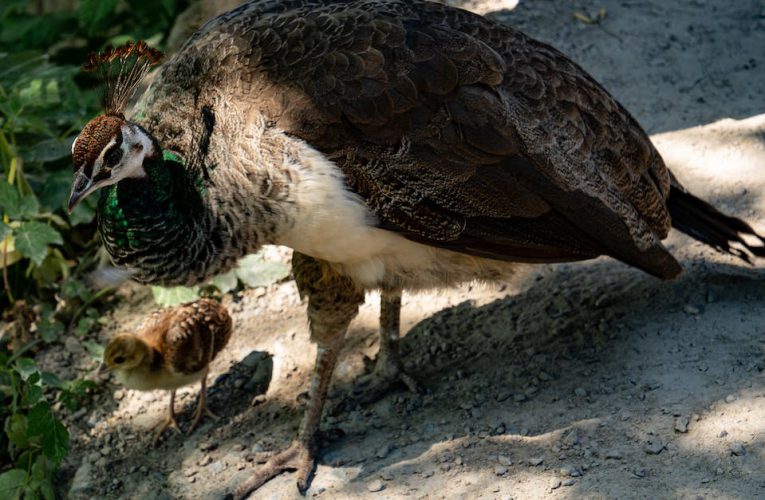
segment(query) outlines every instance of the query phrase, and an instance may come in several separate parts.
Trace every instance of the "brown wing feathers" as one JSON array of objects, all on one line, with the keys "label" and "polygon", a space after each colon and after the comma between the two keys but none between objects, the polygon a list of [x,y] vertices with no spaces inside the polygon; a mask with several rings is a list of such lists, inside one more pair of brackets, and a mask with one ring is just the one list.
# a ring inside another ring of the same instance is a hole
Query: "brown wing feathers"
[{"label": "brown wing feathers", "polygon": [[216,302],[206,298],[170,309],[161,310],[153,314],[147,323],[144,336],[152,347],[159,353],[166,369],[185,374],[195,373],[205,368],[225,346],[230,338],[232,330],[232,320],[225,308]]}]

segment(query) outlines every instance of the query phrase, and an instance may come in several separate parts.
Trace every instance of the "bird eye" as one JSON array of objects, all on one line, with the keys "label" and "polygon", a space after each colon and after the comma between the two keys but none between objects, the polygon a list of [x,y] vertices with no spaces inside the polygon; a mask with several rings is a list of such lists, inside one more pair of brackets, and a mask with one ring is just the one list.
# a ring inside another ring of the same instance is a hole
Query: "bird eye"
[{"label": "bird eye", "polygon": [[123,153],[121,148],[116,146],[106,153],[104,160],[104,163],[107,167],[112,168],[119,162],[122,157]]},{"label": "bird eye", "polygon": [[119,356],[115,358],[114,359],[114,363],[117,364],[121,364],[125,362],[125,358],[123,356]]}]

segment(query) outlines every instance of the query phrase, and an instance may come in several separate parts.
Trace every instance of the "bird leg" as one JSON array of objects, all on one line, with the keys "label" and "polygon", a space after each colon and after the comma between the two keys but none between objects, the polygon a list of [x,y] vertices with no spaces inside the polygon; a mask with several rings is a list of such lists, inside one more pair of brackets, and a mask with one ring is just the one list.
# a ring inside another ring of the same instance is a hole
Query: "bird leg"
[{"label": "bird leg", "polygon": [[309,402],[296,440],[284,451],[269,455],[265,464],[251,477],[235,490],[234,497],[238,499],[244,498],[269,480],[287,470],[297,470],[297,488],[302,494],[309,488],[318,449],[317,435],[327,393],[348,326],[358,312],[358,307],[364,300],[364,293],[349,278],[339,275],[325,262],[294,252],[293,257],[293,274],[302,297],[308,296],[308,316],[312,341],[318,344],[317,357],[309,391]]},{"label": "bird leg", "polygon": [[201,388],[200,388],[198,404],[193,416],[193,418],[187,434],[191,434],[203,417],[203,414],[213,419],[217,419],[218,418],[208,407],[206,403],[206,388],[207,370],[201,381]]},{"label": "bird leg", "polygon": [[301,424],[298,437],[288,449],[276,453],[260,454],[255,461],[267,459],[264,465],[250,478],[236,490],[234,495],[236,499],[245,498],[248,494],[283,472],[293,470],[297,471],[297,486],[302,495],[308,489],[311,477],[314,470],[317,451],[317,435],[327,392],[337,360],[338,351],[342,341],[333,346],[327,347],[319,346],[316,363],[309,392],[309,402]]},{"label": "bird leg", "polygon": [[412,393],[423,393],[424,389],[420,383],[403,369],[398,350],[398,346],[400,334],[400,320],[401,298],[400,293],[383,290],[381,295],[380,324],[379,336],[380,344],[375,366],[371,373],[360,378],[358,385],[353,391],[358,394],[362,394],[359,402],[370,402],[378,399],[389,390],[391,385],[401,381]]},{"label": "bird leg", "polygon": [[176,420],[174,409],[174,403],[176,391],[172,389],[170,397],[169,411],[168,415],[165,420],[158,425],[158,429],[155,434],[153,441],[154,446],[156,446],[161,436],[165,431],[169,427],[180,433],[181,432]]}]

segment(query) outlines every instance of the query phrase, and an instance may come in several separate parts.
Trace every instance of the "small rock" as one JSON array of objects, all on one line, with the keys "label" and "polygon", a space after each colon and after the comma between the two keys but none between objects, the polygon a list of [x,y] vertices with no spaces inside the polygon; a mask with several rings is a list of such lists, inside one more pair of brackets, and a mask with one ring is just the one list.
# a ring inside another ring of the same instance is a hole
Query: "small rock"
[{"label": "small rock", "polygon": [[500,465],[506,466],[510,466],[513,464],[511,458],[507,456],[503,455],[498,455],[497,460]]},{"label": "small rock", "polygon": [[608,459],[622,459],[623,456],[621,450],[617,449],[613,449],[606,451],[605,456]]},{"label": "small rock", "polygon": [[369,492],[378,492],[383,490],[385,486],[381,480],[377,479],[378,480],[374,480],[368,484],[367,488]]},{"label": "small rock", "polygon": [[383,459],[387,457],[391,450],[391,446],[388,444],[386,444],[377,451],[376,456],[377,458],[382,459]]},{"label": "small rock", "polygon": [[567,486],[565,487],[572,486],[576,483],[576,480],[572,478],[568,478],[566,479],[565,479],[561,482],[562,486]]},{"label": "small rock", "polygon": [[554,490],[560,488],[561,484],[561,480],[557,478],[554,478],[551,482],[550,486],[551,490]]},{"label": "small rock", "polygon": [[113,398],[118,401],[122,400],[123,399],[125,395],[125,391],[122,389],[116,389],[113,394]]},{"label": "small rock", "polygon": [[92,481],[92,465],[88,462],[84,461],[76,471],[69,493],[70,496],[74,496],[75,493],[81,493],[90,488]]},{"label": "small rock", "polygon": [[500,476],[504,475],[508,472],[508,468],[500,465],[496,465],[494,469],[494,473],[498,476]]},{"label": "small rock", "polygon": [[530,459],[529,460],[529,464],[532,466],[537,466],[541,465],[544,461],[545,460],[541,457],[534,457]]},{"label": "small rock", "polygon": [[518,393],[514,395],[514,401],[519,402],[523,402],[527,400],[528,399],[525,393]]},{"label": "small rock", "polygon": [[697,315],[700,313],[700,309],[698,307],[691,305],[686,305],[683,310],[686,314],[693,315]]},{"label": "small rock", "polygon": [[394,479],[394,477],[393,473],[389,470],[383,470],[380,475],[381,479],[386,481],[390,481]]},{"label": "small rock", "polygon": [[587,392],[584,388],[580,387],[578,387],[574,390],[574,394],[579,397],[583,397],[587,396]]},{"label": "small rock", "polygon": [[742,456],[746,454],[746,450],[743,445],[743,444],[738,442],[736,443],[732,443],[729,447],[730,453],[733,455],[738,456]]},{"label": "small rock", "polygon": [[722,430],[718,435],[719,438],[723,438],[727,436],[728,434],[727,430]]},{"label": "small rock", "polygon": [[675,419],[674,430],[680,433],[688,433],[688,427],[690,420],[688,416],[681,416]]},{"label": "small rock", "polygon": [[216,443],[212,441],[203,441],[199,443],[199,449],[204,452],[213,450],[217,448],[217,443]]},{"label": "small rock", "polygon": [[197,474],[198,472],[198,470],[191,468],[193,469],[186,469],[184,472],[184,476],[189,477],[191,477]]},{"label": "small rock", "polygon": [[653,441],[655,442],[650,442],[644,447],[644,451],[648,454],[657,455],[661,453],[661,451],[665,449],[665,444],[660,441]]},{"label": "small rock", "polygon": [[730,394],[725,397],[725,402],[730,404],[731,403],[735,401],[736,401],[737,397],[735,395],[731,394]]},{"label": "small rock", "polygon": [[495,398],[497,402],[502,402],[508,399],[513,396],[512,392],[508,390],[506,390],[500,392],[496,394]]},{"label": "small rock", "polygon": [[570,464],[567,464],[561,467],[560,471],[561,476],[566,477],[579,477],[581,474],[578,469],[574,466]]},{"label": "small rock", "polygon": [[212,458],[208,455],[207,455],[203,457],[198,463],[199,466],[206,466],[212,462]]},{"label": "small rock", "polygon": [[463,459],[461,456],[457,456],[454,461],[456,465],[460,466],[463,465]]}]

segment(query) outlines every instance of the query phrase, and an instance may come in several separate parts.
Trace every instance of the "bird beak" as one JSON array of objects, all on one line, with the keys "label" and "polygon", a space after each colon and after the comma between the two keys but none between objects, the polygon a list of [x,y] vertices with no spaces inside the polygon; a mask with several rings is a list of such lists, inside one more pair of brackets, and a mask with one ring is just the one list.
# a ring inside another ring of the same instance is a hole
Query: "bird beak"
[{"label": "bird beak", "polygon": [[101,362],[96,372],[97,377],[107,373],[111,371],[111,368],[106,365],[105,363]]},{"label": "bird beak", "polygon": [[68,211],[70,214],[80,201],[93,191],[94,188],[92,179],[79,170],[75,175],[72,185],[72,189],[70,195],[68,203]]}]

